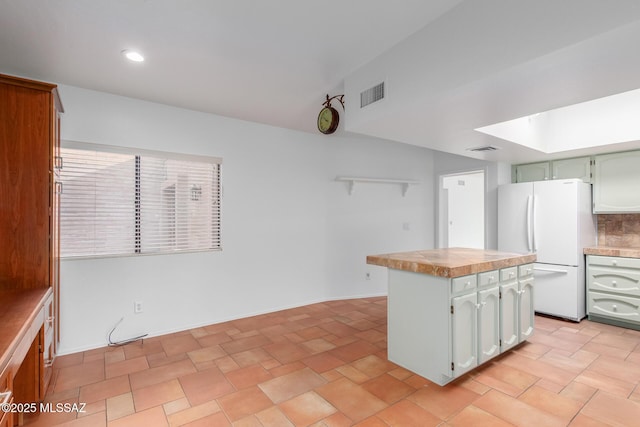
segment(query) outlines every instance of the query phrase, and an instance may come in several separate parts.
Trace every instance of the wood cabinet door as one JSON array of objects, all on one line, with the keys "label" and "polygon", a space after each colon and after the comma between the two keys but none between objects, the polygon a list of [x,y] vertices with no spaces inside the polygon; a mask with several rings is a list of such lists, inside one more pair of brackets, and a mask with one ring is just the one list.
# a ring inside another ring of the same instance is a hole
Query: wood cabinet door
[{"label": "wood cabinet door", "polygon": [[50,192],[51,92],[0,82],[0,175],[0,235],[2,239],[0,246],[0,281],[6,289],[25,289],[47,287],[50,283]]},{"label": "wood cabinet door", "polygon": [[452,351],[453,375],[456,377],[476,367],[478,363],[477,356],[477,292],[452,298],[453,313],[452,314],[452,335],[451,339],[452,347]]},{"label": "wood cabinet door", "polygon": [[499,291],[498,286],[487,289],[478,292],[478,341],[479,345],[478,358],[478,364],[481,364],[494,357],[500,353],[500,314]]}]

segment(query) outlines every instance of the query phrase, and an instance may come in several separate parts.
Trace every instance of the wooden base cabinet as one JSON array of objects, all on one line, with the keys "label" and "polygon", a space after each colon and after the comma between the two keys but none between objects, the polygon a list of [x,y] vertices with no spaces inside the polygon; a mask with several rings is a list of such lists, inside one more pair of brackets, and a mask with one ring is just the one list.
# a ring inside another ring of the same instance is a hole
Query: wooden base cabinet
[{"label": "wooden base cabinet", "polygon": [[[6,366],[0,374],[0,405],[5,404],[5,403],[9,404],[13,403],[12,378],[10,369]],[[13,416],[12,412],[5,412],[0,409],[0,427],[13,427]]]},{"label": "wooden base cabinet", "polygon": [[388,325],[388,356],[389,360],[440,385],[444,385],[530,337],[534,330],[533,291],[533,265],[513,267],[454,278],[447,278],[389,268]]}]

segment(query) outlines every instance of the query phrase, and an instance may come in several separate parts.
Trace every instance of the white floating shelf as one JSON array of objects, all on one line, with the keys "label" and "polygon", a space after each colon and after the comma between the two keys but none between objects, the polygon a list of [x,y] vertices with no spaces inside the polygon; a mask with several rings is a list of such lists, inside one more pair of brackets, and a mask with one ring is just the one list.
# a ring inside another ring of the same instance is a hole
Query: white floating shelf
[{"label": "white floating shelf", "polygon": [[404,198],[408,190],[409,186],[414,185],[419,185],[420,181],[401,179],[393,179],[371,178],[359,177],[337,176],[335,180],[337,181],[346,182],[349,184],[349,194],[352,195],[354,191],[356,183],[368,183],[391,184],[397,184],[402,186],[402,194]]}]

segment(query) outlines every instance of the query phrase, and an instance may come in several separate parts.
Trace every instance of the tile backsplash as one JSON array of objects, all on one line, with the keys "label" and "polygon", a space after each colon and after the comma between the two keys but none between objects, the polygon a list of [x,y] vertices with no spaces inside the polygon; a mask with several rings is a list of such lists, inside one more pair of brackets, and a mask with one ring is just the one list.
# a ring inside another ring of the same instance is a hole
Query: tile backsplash
[{"label": "tile backsplash", "polygon": [[640,247],[640,214],[602,214],[597,216],[597,230],[598,246],[629,247]]}]

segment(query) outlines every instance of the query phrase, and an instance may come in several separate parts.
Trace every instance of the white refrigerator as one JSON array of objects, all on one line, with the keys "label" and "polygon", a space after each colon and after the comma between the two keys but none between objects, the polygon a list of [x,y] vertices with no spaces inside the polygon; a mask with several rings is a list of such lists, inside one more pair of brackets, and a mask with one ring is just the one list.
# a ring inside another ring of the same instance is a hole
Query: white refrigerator
[{"label": "white refrigerator", "polygon": [[585,317],[586,309],[586,297],[585,271],[583,247],[596,245],[596,230],[591,201],[591,185],[576,179],[568,179],[509,184],[498,186],[498,250],[519,253],[536,253],[537,261],[534,265],[534,307],[537,312],[577,321]]}]

